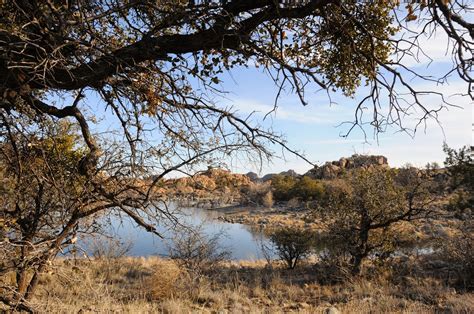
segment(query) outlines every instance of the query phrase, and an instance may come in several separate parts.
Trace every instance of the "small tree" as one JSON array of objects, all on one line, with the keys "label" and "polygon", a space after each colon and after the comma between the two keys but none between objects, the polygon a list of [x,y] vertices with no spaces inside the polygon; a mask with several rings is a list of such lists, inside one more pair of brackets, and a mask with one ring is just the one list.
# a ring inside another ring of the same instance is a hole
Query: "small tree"
[{"label": "small tree", "polygon": [[314,238],[312,233],[306,230],[302,230],[294,228],[284,228],[278,230],[271,234],[270,240],[276,249],[278,255],[287,265],[288,269],[294,269],[299,261],[309,255],[312,249],[314,241]]},{"label": "small tree", "polygon": [[[429,206],[433,200],[429,198],[429,193],[425,186],[429,181],[412,171],[407,172],[381,168],[361,169],[354,171],[345,184],[336,185],[327,189],[328,195],[326,206],[326,213],[334,218],[330,228],[330,234],[335,238],[337,243],[345,248],[350,254],[350,264],[353,274],[360,274],[362,261],[370,254],[378,251],[383,256],[391,252],[397,244],[397,239],[399,235],[394,228],[395,224],[404,221],[409,221],[426,216],[430,213]],[[397,183],[404,181],[403,185]]]}]

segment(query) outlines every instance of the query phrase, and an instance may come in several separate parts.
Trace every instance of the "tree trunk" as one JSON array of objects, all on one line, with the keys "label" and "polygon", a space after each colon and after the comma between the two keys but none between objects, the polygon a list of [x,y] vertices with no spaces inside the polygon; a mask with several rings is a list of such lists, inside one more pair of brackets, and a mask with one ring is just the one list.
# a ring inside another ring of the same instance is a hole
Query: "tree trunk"
[{"label": "tree trunk", "polygon": [[17,299],[19,300],[23,299],[24,296],[28,288],[29,284],[29,282],[28,278],[27,271],[26,269],[18,269],[16,275],[17,295]]},{"label": "tree trunk", "polygon": [[363,254],[355,254],[357,255],[353,256],[351,260],[352,268],[351,273],[352,271],[352,275],[356,276],[360,275],[361,271],[361,267],[362,261],[364,257]]}]

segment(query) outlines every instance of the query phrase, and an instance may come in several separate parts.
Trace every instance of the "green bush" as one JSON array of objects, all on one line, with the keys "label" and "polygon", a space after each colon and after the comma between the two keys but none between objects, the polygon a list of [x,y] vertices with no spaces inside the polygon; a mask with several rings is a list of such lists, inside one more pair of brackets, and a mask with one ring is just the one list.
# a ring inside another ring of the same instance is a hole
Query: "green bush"
[{"label": "green bush", "polygon": [[293,192],[294,196],[298,197],[302,200],[306,201],[318,199],[322,197],[324,192],[324,187],[319,181],[306,176],[303,176],[295,186]]},{"label": "green bush", "polygon": [[294,269],[299,261],[309,255],[314,245],[314,235],[310,231],[293,228],[284,228],[276,231],[271,234],[270,239],[276,250],[276,252],[280,259],[287,264],[288,269]]}]

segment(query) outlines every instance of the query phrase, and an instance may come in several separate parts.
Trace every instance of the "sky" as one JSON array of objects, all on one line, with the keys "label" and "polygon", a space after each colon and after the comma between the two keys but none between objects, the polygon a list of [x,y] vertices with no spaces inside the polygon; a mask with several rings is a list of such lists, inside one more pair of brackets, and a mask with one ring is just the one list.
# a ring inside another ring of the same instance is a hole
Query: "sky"
[{"label": "sky", "polygon": [[[353,120],[357,99],[367,91],[363,86],[354,100],[339,93],[333,94],[330,102],[325,92],[319,90],[313,85],[306,89],[307,107],[301,104],[297,95],[289,91],[282,94],[276,110],[267,116],[268,112],[272,111],[278,88],[269,76],[249,62],[249,68],[236,68],[220,77],[220,89],[227,91],[226,95],[218,100],[217,105],[224,108],[231,107],[244,117],[253,112],[253,121],[284,135],[289,147],[302,153],[314,164],[321,165],[328,161],[336,160],[356,154],[384,155],[388,158],[389,165],[396,167],[402,166],[408,163],[421,168],[429,162],[443,163],[445,156],[442,147],[445,141],[452,149],[473,144],[473,103],[470,97],[458,95],[467,91],[468,85],[453,73],[443,85],[421,80],[410,80],[410,84],[417,90],[431,90],[443,93],[449,103],[456,105],[444,109],[439,113],[438,122],[432,119],[418,128],[414,136],[400,132],[400,128],[390,128],[376,136],[370,126],[365,127],[366,136],[359,129],[355,129],[347,137],[343,137],[350,125],[341,123]],[[440,76],[451,68],[452,62],[447,37],[442,31],[433,36],[420,38],[419,44],[432,60],[419,54],[419,59],[405,58],[402,63],[414,71],[436,77]],[[313,168],[310,164],[290,153],[282,151],[280,147],[273,147],[277,156],[264,164],[254,164],[243,158],[233,158],[226,163],[232,172],[245,173],[253,171],[261,175],[268,173],[275,173],[292,169],[301,174]],[[421,99],[426,107],[433,109],[440,105],[440,98],[427,96]],[[421,115],[419,111],[410,116],[403,118],[410,125]],[[108,132],[102,127],[110,121],[107,117],[105,122],[99,130]],[[116,120],[111,118],[110,123],[117,124]],[[366,113],[365,118],[370,119],[370,113]],[[97,106],[93,111],[99,110]]]},{"label": "sky", "polygon": [[[222,88],[228,92],[224,101],[225,106],[232,106],[243,115],[256,111],[256,118],[266,126],[270,126],[277,132],[283,133],[290,147],[302,152],[309,160],[318,165],[354,154],[369,154],[386,156],[390,165],[396,167],[410,164],[421,168],[429,162],[443,163],[445,155],[442,149],[443,142],[454,148],[459,148],[465,145],[472,145],[473,135],[473,103],[470,97],[458,95],[467,91],[468,84],[453,74],[444,85],[418,80],[411,81],[413,88],[421,90],[434,90],[445,95],[449,103],[456,105],[444,109],[439,113],[438,122],[432,119],[418,129],[414,136],[403,133],[397,128],[392,128],[375,136],[372,127],[365,127],[367,137],[357,129],[346,137],[342,137],[347,131],[348,125],[339,125],[345,121],[352,121],[355,108],[355,101],[340,94],[333,95],[332,100],[338,104],[330,104],[326,92],[317,92],[315,85],[307,90],[308,106],[303,106],[299,101],[297,95],[290,93],[285,94],[280,100],[277,110],[263,121],[264,115],[273,109],[274,100],[278,90],[269,76],[251,65],[248,69],[239,69],[222,78]],[[446,72],[452,64],[451,57],[447,50],[447,37],[439,32],[435,37],[421,39],[420,44],[427,55],[431,56],[432,60],[422,57],[418,60],[405,59],[403,63],[418,72],[436,76]],[[285,158],[277,158],[265,165],[249,165],[246,161],[236,160],[231,165],[232,171],[244,173],[251,170],[261,174],[292,169],[299,173],[304,173],[313,167],[309,164],[286,152]],[[440,98],[428,96],[423,99],[423,104],[430,108],[437,108],[440,104]],[[414,116],[405,118],[408,123],[420,115],[420,110]]]}]

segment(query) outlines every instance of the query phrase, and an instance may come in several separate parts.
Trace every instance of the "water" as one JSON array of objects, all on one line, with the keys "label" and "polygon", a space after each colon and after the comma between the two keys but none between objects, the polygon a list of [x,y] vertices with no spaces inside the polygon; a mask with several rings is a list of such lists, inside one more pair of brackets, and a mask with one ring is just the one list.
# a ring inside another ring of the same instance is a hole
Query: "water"
[{"label": "water", "polygon": [[[219,239],[219,247],[230,252],[230,258],[234,260],[256,260],[266,258],[261,246],[267,248],[267,256],[275,258],[275,252],[269,252],[272,246],[269,240],[262,232],[243,224],[226,222],[216,219],[223,214],[216,211],[199,208],[182,208],[176,215],[180,223],[189,228],[195,228],[199,226],[201,231],[206,235],[210,237],[217,234],[221,235]],[[108,224],[107,233],[122,242],[133,244],[126,255],[133,256],[165,256],[169,255],[169,250],[173,245],[173,239],[176,235],[176,230],[182,230],[181,227],[177,229],[169,225],[163,224],[157,227],[159,233],[164,237],[163,239],[146,231],[142,228],[137,226],[135,222],[129,218],[110,218]],[[433,249],[428,246],[419,245],[414,247],[401,248],[395,252],[395,255],[421,255],[433,253]],[[332,249],[324,239],[319,239],[317,247],[313,248],[316,255],[326,252]]]},{"label": "water", "polygon": [[[198,226],[208,236],[212,236],[216,234],[222,234],[219,238],[219,246],[231,253],[231,259],[236,260],[250,260],[263,259],[262,244],[268,247],[270,246],[269,240],[260,232],[253,230],[248,226],[241,224],[232,224],[216,219],[222,214],[215,211],[197,208],[183,208],[177,215],[180,222],[187,227],[194,228]],[[169,253],[169,249],[173,244],[173,238],[175,234],[172,226],[163,224],[157,227],[158,231],[164,238],[162,239],[157,236],[146,231],[142,228],[138,227],[134,221],[129,218],[111,218],[108,227],[107,233],[117,238],[122,242],[133,244],[127,255],[132,256],[167,256]]]}]

